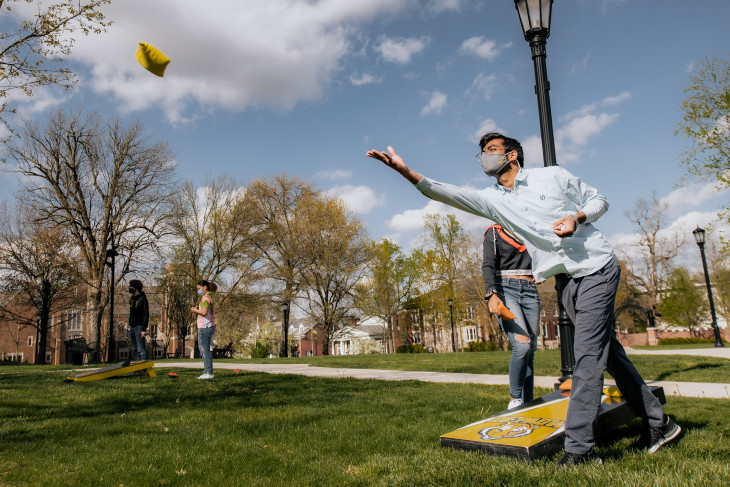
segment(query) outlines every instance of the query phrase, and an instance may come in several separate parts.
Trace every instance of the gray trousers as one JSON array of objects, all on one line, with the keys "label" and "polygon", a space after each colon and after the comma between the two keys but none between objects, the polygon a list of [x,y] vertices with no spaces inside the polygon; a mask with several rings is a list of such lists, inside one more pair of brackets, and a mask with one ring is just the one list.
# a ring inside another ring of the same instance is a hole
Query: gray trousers
[{"label": "gray trousers", "polygon": [[565,428],[565,452],[580,454],[586,454],[595,444],[594,426],[597,420],[603,388],[603,373],[607,370],[615,380],[618,388],[635,414],[651,427],[661,427],[664,423],[663,409],[627,356],[620,342],[616,339],[613,327],[615,298],[620,276],[620,266],[616,256],[601,269],[593,274],[579,278],[572,278],[566,275],[556,275],[556,287],[566,311],[575,326],[575,364]]}]

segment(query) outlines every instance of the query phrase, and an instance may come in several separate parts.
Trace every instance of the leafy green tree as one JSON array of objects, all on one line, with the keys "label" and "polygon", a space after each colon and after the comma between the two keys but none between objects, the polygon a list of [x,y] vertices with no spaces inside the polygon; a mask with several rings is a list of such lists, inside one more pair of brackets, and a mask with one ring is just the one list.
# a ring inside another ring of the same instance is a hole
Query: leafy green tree
[{"label": "leafy green tree", "polygon": [[696,330],[708,313],[708,307],[705,288],[700,286],[685,267],[677,267],[672,271],[666,284],[666,288],[663,294],[659,309],[664,320],[673,325],[688,328],[691,334],[696,334]]},{"label": "leafy green tree", "polygon": [[399,246],[387,239],[369,243],[369,251],[372,257],[368,265],[368,275],[364,282],[358,285],[355,290],[355,306],[362,311],[365,315],[379,317],[386,325],[382,331],[387,344],[386,353],[394,353],[393,319],[396,315],[405,309],[406,304],[414,294],[417,280],[419,276],[418,261],[410,256],[405,256]]},{"label": "leafy green tree", "polygon": [[355,287],[366,272],[366,265],[370,259],[369,241],[364,223],[348,210],[343,200],[318,193],[304,200],[301,209],[302,217],[307,224],[298,236],[304,263],[301,275],[306,306],[302,308],[312,321],[322,329],[323,353],[328,354],[331,340],[354,306],[354,297]]},{"label": "leafy green tree", "polygon": [[[682,163],[685,170],[685,179],[697,179],[716,183],[718,189],[730,188],[730,52],[726,57],[708,58],[698,63],[690,78],[690,85],[684,89],[688,97],[679,105],[684,117],[674,131],[689,140],[689,146],[685,151]],[[719,216],[727,221],[730,214],[730,206],[726,205],[720,209]],[[725,241],[725,247],[730,246],[730,242]]]},{"label": "leafy green tree", "polygon": [[[424,277],[428,280],[431,291],[426,298],[430,300],[429,307],[434,317],[434,342],[435,344],[436,326],[444,327],[435,323],[435,316],[444,316],[450,321],[448,302],[449,297],[453,299],[454,324],[455,328],[458,323],[457,317],[464,313],[467,301],[462,288],[457,287],[457,281],[461,278],[460,270],[468,267],[467,250],[469,246],[469,238],[454,215],[450,214],[442,216],[435,214],[425,216],[423,240],[424,267],[425,272]],[[459,343],[454,343],[454,347],[459,347]]]},{"label": "leafy green tree", "polygon": [[[0,120],[13,132],[4,115],[8,110],[8,96],[17,92],[30,98],[36,88],[49,85],[56,85],[68,90],[76,81],[75,74],[64,64],[63,57],[70,55],[77,34],[98,34],[104,31],[110,23],[101,12],[101,8],[112,0],[69,0],[45,2],[30,0],[0,0],[0,14],[4,23],[0,38]],[[22,4],[32,4],[32,17],[28,20],[23,20],[19,12],[31,10]]]}]

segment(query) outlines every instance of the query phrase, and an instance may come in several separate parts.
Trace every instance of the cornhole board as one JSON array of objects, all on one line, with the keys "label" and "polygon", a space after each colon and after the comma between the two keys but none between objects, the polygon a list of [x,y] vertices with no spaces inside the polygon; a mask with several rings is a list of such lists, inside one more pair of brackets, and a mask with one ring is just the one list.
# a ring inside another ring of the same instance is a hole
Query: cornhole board
[{"label": "cornhole board", "polygon": [[100,369],[96,369],[78,374],[67,376],[66,382],[78,381],[79,382],[99,380],[123,375],[144,370],[151,377],[157,377],[154,368],[154,361],[140,361],[132,362],[128,365],[118,364]]},{"label": "cornhole board", "polygon": [[[529,462],[541,458],[551,456],[563,449],[565,420],[568,406],[570,392],[558,390],[525,404],[518,408],[500,413],[441,436],[441,446],[469,450],[482,451],[491,455],[515,457]],[[617,427],[630,421],[636,417],[623,397],[622,398],[614,387],[604,389],[596,429],[597,436],[613,430]],[[663,405],[666,401],[663,387],[649,386],[650,390]]]}]

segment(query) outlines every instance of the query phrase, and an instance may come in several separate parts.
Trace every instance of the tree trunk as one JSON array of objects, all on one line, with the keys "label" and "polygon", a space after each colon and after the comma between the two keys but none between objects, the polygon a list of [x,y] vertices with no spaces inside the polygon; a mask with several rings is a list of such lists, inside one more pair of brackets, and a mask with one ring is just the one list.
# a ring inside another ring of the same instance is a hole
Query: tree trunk
[{"label": "tree trunk", "polygon": [[45,364],[45,356],[47,343],[48,325],[51,297],[51,284],[48,280],[44,280],[42,284],[41,306],[39,320],[39,338],[37,344],[37,351],[35,361],[36,364]]}]

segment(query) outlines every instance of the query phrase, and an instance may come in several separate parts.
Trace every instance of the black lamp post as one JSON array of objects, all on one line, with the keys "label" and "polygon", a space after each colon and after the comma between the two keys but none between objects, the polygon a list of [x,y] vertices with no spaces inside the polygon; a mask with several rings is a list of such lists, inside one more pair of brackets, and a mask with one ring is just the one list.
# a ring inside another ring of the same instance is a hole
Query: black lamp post
[{"label": "black lamp post", "polygon": [[454,326],[453,317],[453,299],[449,297],[448,302],[450,313],[451,334],[452,342],[452,351],[456,353],[455,340]]},{"label": "black lamp post", "polygon": [[289,303],[284,301],[281,305],[281,309],[283,313],[283,329],[284,345],[280,355],[282,357],[288,357],[288,333],[289,311]]},{"label": "black lamp post", "polygon": [[698,226],[692,233],[700,249],[702,260],[710,307],[711,312],[712,324],[715,340],[715,347],[724,347],[724,344],[722,340],[717,322],[709,274],[704,249],[706,231]]},{"label": "black lamp post", "polygon": [[[518,12],[525,38],[529,42],[533,60],[536,83],[535,90],[537,96],[543,154],[545,167],[556,166],[555,146],[549,95],[549,84],[546,68],[546,40],[549,36],[550,32],[552,0],[515,0],[515,6]],[[575,363],[574,348],[573,350],[575,329],[563,306],[560,294],[558,292],[557,300],[559,312],[558,322],[561,348],[561,371],[562,375],[558,381],[562,382],[571,378]]]},{"label": "black lamp post", "polygon": [[111,267],[110,276],[111,276],[110,283],[110,298],[109,321],[109,334],[107,350],[108,349],[107,362],[111,362],[115,360],[115,346],[116,344],[114,334],[114,304],[115,282],[115,257],[120,255],[113,245],[112,248],[106,250],[106,257],[111,258],[111,262],[107,262],[105,263]]}]

